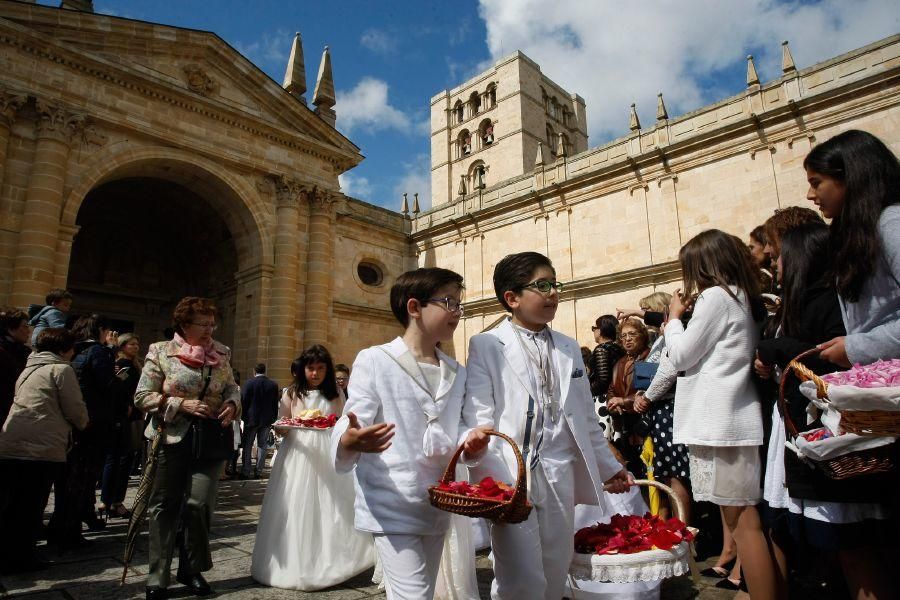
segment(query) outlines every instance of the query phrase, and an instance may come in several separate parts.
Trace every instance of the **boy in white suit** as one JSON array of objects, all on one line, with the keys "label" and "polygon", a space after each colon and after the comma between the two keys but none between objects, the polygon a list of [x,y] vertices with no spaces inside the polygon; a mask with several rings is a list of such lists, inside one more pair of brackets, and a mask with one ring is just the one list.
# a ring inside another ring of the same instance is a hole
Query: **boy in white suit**
[{"label": "boy in white suit", "polygon": [[[593,410],[592,398],[578,343],[546,326],[555,317],[561,285],[548,258],[532,251],[507,256],[496,265],[493,281],[498,300],[512,316],[495,329],[470,338],[467,366],[468,374],[464,412],[467,422],[498,430],[512,437],[521,447],[528,471],[529,499],[535,507],[525,523],[490,525],[495,577],[491,591],[492,599],[534,599],[559,600],[565,593],[566,578],[574,550],[574,510],[576,504],[601,504],[604,485],[612,492],[624,492],[633,480],[611,452]],[[508,482],[514,481],[517,466],[511,449],[502,440],[490,442],[490,455],[482,458],[480,468],[505,471],[498,474]],[[489,441],[480,428],[472,431],[466,439],[466,455],[477,459]]]},{"label": "boy in white suit", "polygon": [[466,376],[465,368],[437,348],[438,342],[450,340],[464,310],[460,302],[463,278],[453,271],[437,268],[423,268],[400,275],[390,293],[391,311],[406,329],[403,335],[384,345],[371,347],[360,352],[353,365],[344,417],[337,423],[332,434],[332,449],[337,471],[347,472],[355,466],[355,528],[373,533],[376,549],[382,562],[389,600],[430,600],[433,596],[445,535],[450,523],[450,514],[431,507],[426,488],[437,483],[462,438],[460,423]]}]

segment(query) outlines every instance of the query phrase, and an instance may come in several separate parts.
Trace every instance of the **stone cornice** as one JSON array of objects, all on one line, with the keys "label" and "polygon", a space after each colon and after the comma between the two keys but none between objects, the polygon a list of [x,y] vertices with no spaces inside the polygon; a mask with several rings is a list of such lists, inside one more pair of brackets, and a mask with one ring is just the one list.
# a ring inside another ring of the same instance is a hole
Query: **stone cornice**
[{"label": "stone cornice", "polygon": [[[678,281],[682,277],[678,261],[667,262],[610,274],[586,278],[565,282],[565,288],[560,298],[561,302],[599,296]],[[495,296],[491,295],[482,298],[464,302],[465,306],[466,317],[492,315],[502,310]]]},{"label": "stone cornice", "polygon": [[354,320],[364,319],[381,323],[397,323],[393,313],[389,310],[335,301],[331,304],[334,316]]},{"label": "stone cornice", "polygon": [[[215,100],[192,92],[186,88],[178,88],[160,79],[154,79],[148,74],[135,72],[97,56],[80,51],[45,37],[36,36],[33,31],[17,23],[0,17],[0,45],[12,46],[46,60],[57,63],[100,80],[125,88],[158,101],[164,102],[242,130],[259,137],[331,163],[340,169],[345,170],[359,163],[362,157],[357,152],[335,146],[326,146],[314,138],[299,132],[287,133],[272,123],[235,109]],[[52,88],[43,91],[33,90],[34,95],[52,96]],[[278,100],[279,104],[296,101],[291,97]],[[329,129],[330,134],[346,139],[338,133]],[[130,126],[128,122],[122,121],[123,126]],[[353,145],[348,139],[345,144]],[[310,114],[310,119],[317,118]]]}]

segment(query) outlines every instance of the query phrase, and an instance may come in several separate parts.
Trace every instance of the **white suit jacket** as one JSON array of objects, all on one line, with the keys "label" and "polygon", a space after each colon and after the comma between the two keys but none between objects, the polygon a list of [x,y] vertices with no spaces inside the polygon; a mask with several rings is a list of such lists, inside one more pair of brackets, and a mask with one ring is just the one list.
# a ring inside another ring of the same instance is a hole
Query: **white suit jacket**
[{"label": "white suit jacket", "polygon": [[[449,514],[431,507],[426,489],[438,482],[461,439],[460,423],[467,371],[458,362],[438,350],[442,378],[435,398],[440,409],[438,421],[453,445],[446,456],[427,458],[423,452],[423,441],[427,420],[419,402],[430,401],[430,397],[397,363],[392,356],[404,363],[413,373],[417,372],[416,362],[400,337],[387,344],[368,348],[359,353],[353,365],[344,413],[332,432],[331,449],[335,467],[341,473],[355,469],[355,526],[358,530],[379,533],[430,535],[443,535],[449,526]],[[361,427],[383,422],[396,424],[391,447],[382,453],[351,453],[340,448],[339,440],[348,427],[348,412],[355,413]]]},{"label": "white suit jacket", "polygon": [[[528,361],[517,339],[512,322],[508,319],[495,329],[472,337],[469,343],[468,370],[464,414],[466,423],[489,426],[513,438],[522,450],[529,396],[536,398],[528,372]],[[552,330],[554,363],[560,379],[560,408],[578,447],[578,459],[574,465],[575,499],[576,504],[601,504],[603,483],[623,468],[611,452],[593,409],[593,402],[580,348],[575,340]],[[514,454],[506,442],[492,437],[490,448],[494,456],[499,451],[508,472],[501,475],[506,481],[513,482],[517,467]],[[482,460],[479,470],[496,467]]]}]

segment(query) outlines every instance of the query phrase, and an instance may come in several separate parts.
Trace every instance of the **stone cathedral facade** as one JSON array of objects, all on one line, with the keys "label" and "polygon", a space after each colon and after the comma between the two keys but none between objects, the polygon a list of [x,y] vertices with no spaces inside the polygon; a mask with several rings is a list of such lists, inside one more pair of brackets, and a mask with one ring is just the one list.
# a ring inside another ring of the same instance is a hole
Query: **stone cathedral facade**
[{"label": "stone cathedral facade", "polygon": [[466,277],[467,314],[447,350],[464,360],[467,338],[501,319],[491,286],[492,265],[509,253],[532,248],[550,255],[567,286],[554,327],[590,345],[592,320],[655,290],[678,286],[677,250],[683,242],[704,229],[718,227],[743,236],[779,207],[805,203],[805,177],[800,164],[811,145],[849,127],[871,130],[900,154],[900,35],[798,71],[785,45],[782,77],[761,84],[750,61],[746,92],[671,120],[660,96],[657,121],[643,128],[633,113],[629,133],[600,147],[588,147],[585,100],[551,81],[532,60],[517,52],[464,84],[436,95],[431,102],[432,208],[396,213],[345,196],[337,178],[363,160],[358,148],[335,129],[335,95],[328,48],[323,51],[309,102],[301,39],[296,36],[283,85],[277,84],[213,33],[93,14],[90,1],[64,1],[62,9],[0,0],[0,305],[40,304],[50,287],[67,287],[77,296],[73,312],[101,311],[148,343],[161,338],[175,302],[184,295],[214,296],[224,313],[216,337],[234,349],[234,365],[245,375],[261,360],[280,383],[288,383],[290,361],[313,342],[327,345],[337,361],[351,362],[360,348],[389,339],[400,331],[388,308],[388,291],[396,275],[417,265],[450,267]]}]

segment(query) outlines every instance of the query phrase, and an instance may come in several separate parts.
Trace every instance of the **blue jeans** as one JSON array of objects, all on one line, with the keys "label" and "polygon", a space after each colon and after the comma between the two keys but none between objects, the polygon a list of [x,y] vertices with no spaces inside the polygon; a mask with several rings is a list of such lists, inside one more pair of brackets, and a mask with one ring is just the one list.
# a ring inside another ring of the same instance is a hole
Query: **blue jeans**
[{"label": "blue jeans", "polygon": [[242,439],[242,472],[244,476],[251,476],[252,447],[255,439],[258,450],[255,472],[260,475],[265,465],[266,455],[268,447],[268,436],[272,426],[270,425],[261,425],[251,426],[245,425],[243,430]]}]

